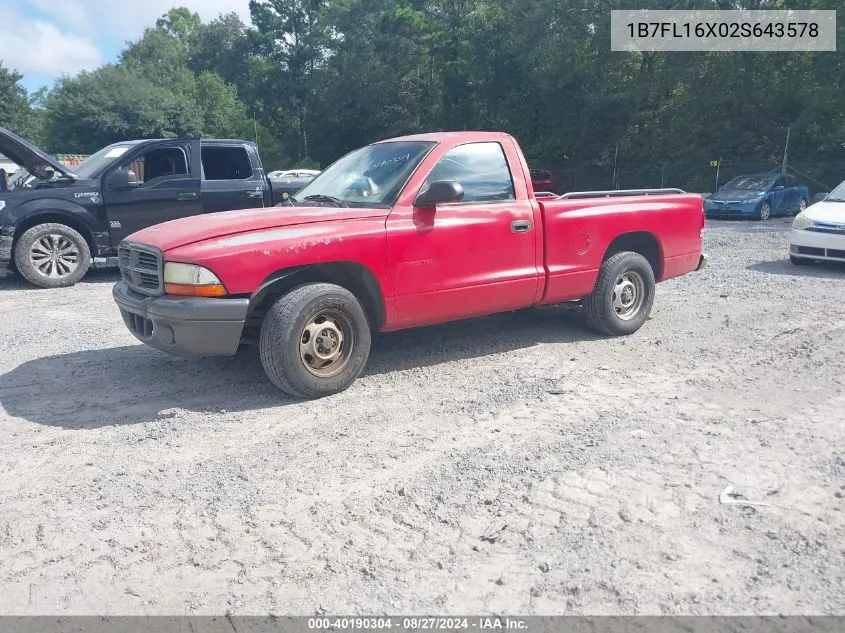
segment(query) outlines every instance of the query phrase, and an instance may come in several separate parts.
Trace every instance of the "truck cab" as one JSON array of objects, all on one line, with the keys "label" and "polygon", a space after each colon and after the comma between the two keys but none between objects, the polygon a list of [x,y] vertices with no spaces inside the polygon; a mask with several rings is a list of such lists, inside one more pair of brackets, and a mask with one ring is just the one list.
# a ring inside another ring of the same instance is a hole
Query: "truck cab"
[{"label": "truck cab", "polygon": [[273,204],[271,185],[266,177],[256,145],[247,141],[231,139],[163,139],[137,140],[115,143],[100,150],[71,170],[15,134],[0,128],[0,150],[23,168],[0,185],[0,269],[12,266],[34,285],[46,288],[72,285],[81,279],[91,266],[117,266],[116,247],[126,236],[144,228],[179,218],[238,209],[267,207]]}]

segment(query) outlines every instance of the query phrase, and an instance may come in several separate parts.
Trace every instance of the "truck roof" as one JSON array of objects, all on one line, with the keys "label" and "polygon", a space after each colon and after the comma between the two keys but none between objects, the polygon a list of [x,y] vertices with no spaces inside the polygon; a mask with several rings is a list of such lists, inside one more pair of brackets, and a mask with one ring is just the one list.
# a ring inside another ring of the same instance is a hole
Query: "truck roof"
[{"label": "truck roof", "polygon": [[[119,141],[111,144],[107,147],[114,145],[136,145],[146,143],[169,141],[180,141],[195,140],[195,139],[179,137],[169,139],[161,138],[139,139],[135,139],[123,141]],[[214,139],[201,138],[200,141],[205,144],[243,144],[254,145],[254,142],[242,139],[224,139],[212,138]]]},{"label": "truck roof", "polygon": [[449,132],[436,132],[404,136],[384,140],[378,142],[381,143],[403,141],[466,142],[493,141],[506,141],[512,138],[509,134],[502,132],[480,131],[453,131]]}]

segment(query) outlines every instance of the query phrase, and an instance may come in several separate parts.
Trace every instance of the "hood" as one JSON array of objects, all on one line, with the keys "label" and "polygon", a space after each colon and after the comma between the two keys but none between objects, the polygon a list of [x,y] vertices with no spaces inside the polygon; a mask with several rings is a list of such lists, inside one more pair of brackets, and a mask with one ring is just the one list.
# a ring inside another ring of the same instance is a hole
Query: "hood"
[{"label": "hood", "polygon": [[710,200],[718,201],[735,200],[743,200],[762,197],[766,195],[766,191],[742,190],[722,190],[713,194],[710,198]]},{"label": "hood", "polygon": [[126,241],[134,242],[155,247],[163,252],[190,244],[240,233],[312,223],[383,217],[387,217],[389,209],[317,207],[298,207],[277,206],[261,209],[249,209],[215,213],[188,217],[170,221],[141,230],[127,237]]},{"label": "hood", "polygon": [[815,222],[837,224],[845,225],[845,202],[821,201],[812,205],[805,210],[804,215]]},{"label": "hood", "polygon": [[75,174],[68,168],[62,165],[58,161],[24,139],[4,128],[0,127],[0,153],[19,165],[24,167],[30,172],[39,177],[45,167],[50,167],[54,170],[69,177],[75,178]]}]

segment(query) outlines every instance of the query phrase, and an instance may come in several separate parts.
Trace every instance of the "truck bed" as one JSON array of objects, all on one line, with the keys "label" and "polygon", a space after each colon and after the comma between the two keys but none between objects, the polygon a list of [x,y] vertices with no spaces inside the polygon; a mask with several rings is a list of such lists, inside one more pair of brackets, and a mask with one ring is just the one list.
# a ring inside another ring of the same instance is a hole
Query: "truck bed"
[{"label": "truck bed", "polygon": [[704,226],[703,203],[701,196],[675,190],[671,193],[619,192],[582,192],[555,197],[541,196],[537,200],[541,210],[544,263],[547,280],[541,303],[548,304],[582,298],[592,291],[603,259],[609,249],[624,250],[637,246],[653,251],[651,261],[657,281],[662,281],[694,271],[698,266],[701,250],[701,230]]}]

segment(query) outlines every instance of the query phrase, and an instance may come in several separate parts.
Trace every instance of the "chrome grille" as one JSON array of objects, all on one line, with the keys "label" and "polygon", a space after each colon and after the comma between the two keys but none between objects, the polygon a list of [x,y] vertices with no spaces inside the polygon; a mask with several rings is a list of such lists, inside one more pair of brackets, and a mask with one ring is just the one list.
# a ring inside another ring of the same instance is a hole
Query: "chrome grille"
[{"label": "chrome grille", "polygon": [[149,295],[159,295],[163,293],[162,278],[162,259],[159,251],[151,247],[135,244],[127,243],[119,245],[118,252],[118,262],[122,279],[135,291]]}]

